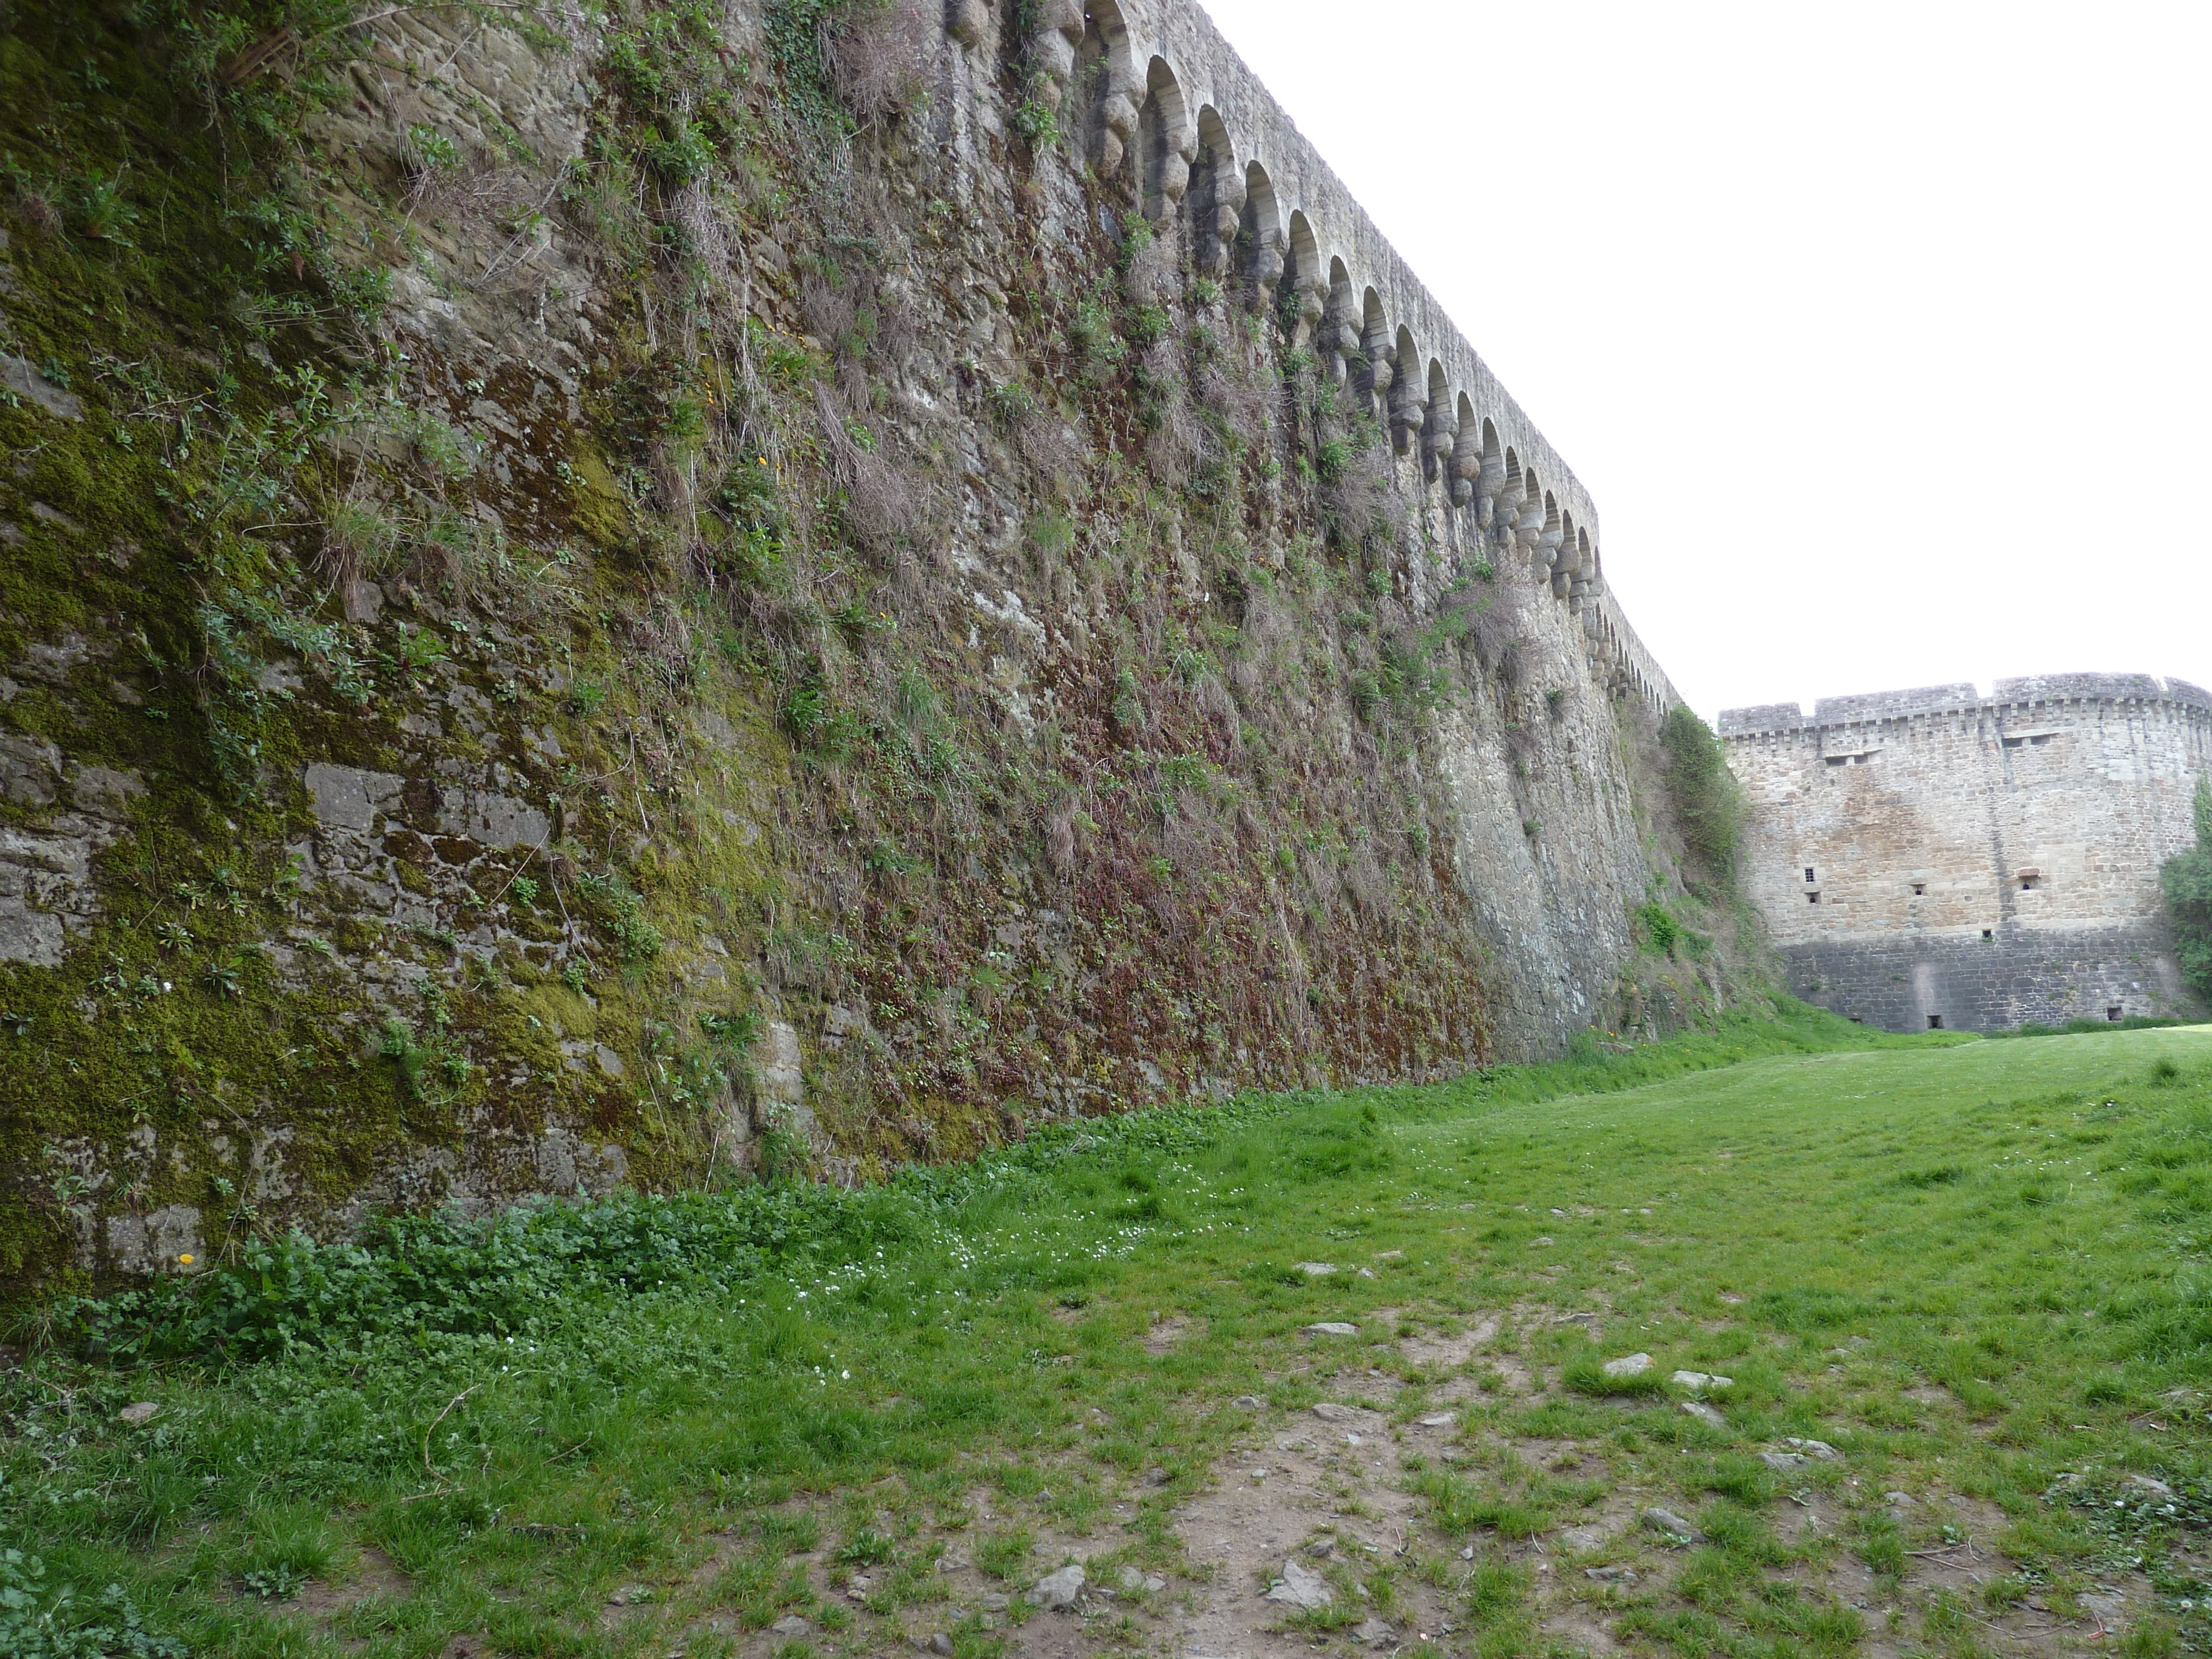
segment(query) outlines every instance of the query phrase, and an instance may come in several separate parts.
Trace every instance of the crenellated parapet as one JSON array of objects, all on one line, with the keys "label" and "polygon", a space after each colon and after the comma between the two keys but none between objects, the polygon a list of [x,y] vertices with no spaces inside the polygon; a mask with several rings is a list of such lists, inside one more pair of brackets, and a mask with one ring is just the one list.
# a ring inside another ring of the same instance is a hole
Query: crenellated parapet
[{"label": "crenellated parapet", "polygon": [[[1293,122],[1196,5],[1163,0],[1040,0],[1018,10],[1003,0],[954,0],[946,27],[981,70],[1003,53],[1025,66],[1030,95],[1049,109],[1095,177],[1123,188],[1149,218],[1180,227],[1199,272],[1241,287],[1250,304],[1280,314],[1296,347],[1312,352],[1320,370],[1383,427],[1397,455],[1414,458],[1459,545],[1523,562],[1583,625],[1595,666],[1620,673],[1662,714],[1679,700],[1609,596],[1603,579],[1597,510],[1588,492]],[[1028,38],[1003,39],[1018,16]]]},{"label": "crenellated parapet", "polygon": [[2075,673],[1998,679],[1986,698],[1969,682],[1819,699],[1809,716],[1796,702],[1753,706],[1721,711],[1719,733],[1725,738],[1778,738],[1790,734],[1814,735],[1893,721],[1951,716],[2025,716],[2040,710],[2077,709],[2086,705],[2106,705],[2114,710],[2168,709],[2185,719],[2212,716],[2212,694],[2188,682],[2141,674]]}]

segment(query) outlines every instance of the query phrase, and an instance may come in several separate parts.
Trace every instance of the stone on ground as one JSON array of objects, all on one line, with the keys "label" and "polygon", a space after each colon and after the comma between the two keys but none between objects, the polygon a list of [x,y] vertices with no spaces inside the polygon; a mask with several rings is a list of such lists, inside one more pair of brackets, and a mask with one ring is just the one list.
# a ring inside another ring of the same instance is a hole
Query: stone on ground
[{"label": "stone on ground", "polygon": [[1334,1274],[1338,1270],[1334,1264],[1318,1261],[1304,1261],[1296,1264],[1297,1270],[1310,1277],[1320,1277]]},{"label": "stone on ground", "polygon": [[1702,1540],[1704,1535],[1692,1523],[1672,1511],[1660,1506],[1650,1506],[1644,1510],[1641,1517],[1644,1526],[1673,1540],[1694,1543]]},{"label": "stone on ground", "polygon": [[1678,1370],[1671,1375],[1670,1381],[1674,1385],[1700,1392],[1732,1386],[1733,1379],[1724,1376],[1688,1370]]},{"label": "stone on ground", "polygon": [[1340,1336],[1355,1336],[1358,1333],[1358,1325],[1341,1322],[1320,1322],[1304,1328],[1305,1334],[1314,1335]]},{"label": "stone on ground", "polygon": [[1334,1601],[1334,1592],[1322,1577],[1293,1560],[1285,1559],[1279,1580],[1266,1592],[1266,1600],[1304,1609],[1322,1608]]},{"label": "stone on ground", "polygon": [[1810,1460],[1804,1455],[1795,1452],[1763,1451],[1759,1455],[1761,1460],[1768,1468],[1779,1471],[1788,1471],[1807,1467]]},{"label": "stone on ground", "polygon": [[1717,1429],[1727,1427],[1727,1419],[1717,1409],[1702,1401],[1691,1401],[1680,1402],[1680,1409],[1700,1422]]},{"label": "stone on ground", "polygon": [[789,1638],[798,1638],[811,1635],[815,1627],[811,1621],[796,1614],[788,1614],[775,1621],[771,1627],[773,1633]]},{"label": "stone on ground", "polygon": [[1843,1455],[1831,1444],[1822,1440],[1791,1437],[1784,1438],[1784,1444],[1799,1452],[1824,1462],[1841,1461]]},{"label": "stone on ground", "polygon": [[1082,1565],[1071,1563],[1040,1579],[1034,1588],[1033,1596],[1039,1605],[1052,1610],[1066,1610],[1075,1604],[1085,1583],[1085,1574]]},{"label": "stone on ground", "polygon": [[120,1421],[134,1426],[143,1425],[155,1415],[160,1410],[158,1403],[151,1401],[139,1401],[125,1407],[118,1414]]},{"label": "stone on ground", "polygon": [[1376,1616],[1370,1615],[1352,1631],[1353,1638],[1363,1644],[1370,1645],[1389,1642],[1395,1634],[1394,1627],[1388,1622]]},{"label": "stone on ground", "polygon": [[1313,1414],[1325,1421],[1333,1422],[1356,1423],[1373,1419],[1377,1414],[1370,1410],[1353,1407],[1334,1402],[1322,1402],[1312,1407]]},{"label": "stone on ground", "polygon": [[1650,1369],[1655,1363],[1650,1354],[1641,1352],[1606,1361],[1601,1368],[1604,1375],[1612,1377],[1627,1377],[1639,1376]]}]

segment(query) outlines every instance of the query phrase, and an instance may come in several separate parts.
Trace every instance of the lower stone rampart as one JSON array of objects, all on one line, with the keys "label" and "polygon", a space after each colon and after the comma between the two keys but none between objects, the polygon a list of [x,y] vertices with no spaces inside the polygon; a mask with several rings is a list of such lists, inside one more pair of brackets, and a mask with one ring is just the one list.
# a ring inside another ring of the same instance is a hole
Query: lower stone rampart
[{"label": "lower stone rampart", "polygon": [[1936,1029],[1986,1031],[2036,1024],[2190,1014],[2197,1006],[2181,976],[2165,928],[2146,921],[2134,925],[2046,930],[2008,927],[1981,933],[1909,933],[1884,938],[1795,944],[1780,951],[1794,990],[1806,1000],[1854,1020],[1897,1031]]}]

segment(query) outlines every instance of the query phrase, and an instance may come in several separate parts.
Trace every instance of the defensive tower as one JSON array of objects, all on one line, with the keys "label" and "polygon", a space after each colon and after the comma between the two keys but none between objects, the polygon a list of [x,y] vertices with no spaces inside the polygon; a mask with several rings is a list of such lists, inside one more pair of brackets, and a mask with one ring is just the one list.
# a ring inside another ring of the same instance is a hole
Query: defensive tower
[{"label": "defensive tower", "polygon": [[1893,1030],[1967,1029],[2181,1012],[2197,1006],[2176,967],[2162,915],[2157,876],[2161,861],[2193,842],[2192,793],[2212,754],[2212,696],[2193,684],[2144,675],[2071,674],[1999,680],[1986,698],[1967,684],[1819,700],[1809,718],[1794,703],[1723,710],[1720,727],[1729,763],[1747,793],[1746,887],[1765,915],[1797,994],[1846,1016]]}]

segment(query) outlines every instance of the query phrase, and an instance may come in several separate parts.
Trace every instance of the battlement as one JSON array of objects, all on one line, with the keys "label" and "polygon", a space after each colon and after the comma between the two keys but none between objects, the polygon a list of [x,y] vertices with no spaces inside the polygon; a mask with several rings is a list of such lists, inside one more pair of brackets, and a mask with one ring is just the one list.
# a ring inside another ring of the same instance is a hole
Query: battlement
[{"label": "battlement", "polygon": [[2010,678],[1995,681],[1990,696],[1983,697],[1973,684],[1964,683],[1818,699],[1809,716],[1795,702],[1753,706],[1722,710],[1717,731],[1724,739],[1815,733],[1833,728],[1951,714],[2008,714],[2044,707],[2090,704],[2167,706],[2212,714],[2212,695],[2189,682],[2147,675],[2084,672]]}]

